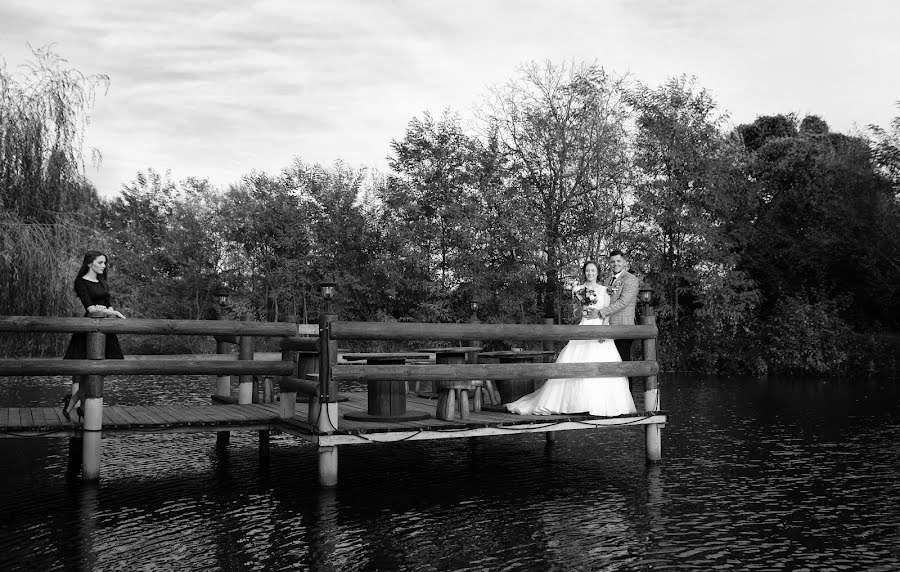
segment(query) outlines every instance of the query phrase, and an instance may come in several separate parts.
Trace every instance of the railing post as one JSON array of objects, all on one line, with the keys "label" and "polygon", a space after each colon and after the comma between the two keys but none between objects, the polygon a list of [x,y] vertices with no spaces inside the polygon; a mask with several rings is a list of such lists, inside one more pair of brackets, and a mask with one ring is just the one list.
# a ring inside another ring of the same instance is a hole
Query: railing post
[{"label": "railing post", "polygon": [[[221,397],[230,397],[231,387],[231,376],[227,375],[218,375],[216,379],[215,395]],[[216,343],[216,354],[226,354],[230,352],[230,349],[227,342],[221,338],[217,338]],[[219,311],[218,320],[227,320],[228,316],[223,311]]]},{"label": "railing post", "polygon": [[[661,460],[661,426],[657,424],[646,424],[645,431],[646,457],[648,462],[657,462]],[[657,375],[650,375],[645,378],[644,399],[644,411],[649,412],[659,411],[661,409]],[[648,362],[657,360],[656,345],[656,338],[643,339],[643,359]],[[646,325],[655,325],[656,321],[652,307],[647,304],[639,323]]]},{"label": "railing post", "polygon": [[[229,398],[231,395],[231,375],[219,375],[216,378],[215,396]],[[230,431],[218,431],[216,434],[216,443],[218,447],[226,447],[230,442]],[[216,343],[216,354],[225,354],[230,353],[229,343],[218,337]],[[221,311],[217,319],[222,320],[226,320],[227,316]]]},{"label": "railing post", "polygon": [[[84,410],[82,456],[82,478],[86,481],[95,481],[99,479],[100,469],[103,404],[103,375],[87,375],[84,390]],[[86,357],[90,360],[105,360],[105,334],[99,331],[87,332],[87,342]]]},{"label": "railing post", "polygon": [[[319,366],[320,393],[318,411],[311,413],[316,413],[316,419],[310,418],[317,430],[326,433],[333,433],[338,428],[338,385],[332,375],[332,366],[337,362],[337,342],[331,338],[331,324],[337,317],[332,308],[332,298],[335,284],[331,282],[322,282],[322,288],[325,305],[319,319],[319,339],[320,343]],[[319,482],[321,486],[330,487],[336,486],[338,481],[338,450],[336,446],[319,446],[318,451],[318,464]]]},{"label": "railing post", "polygon": [[[249,404],[253,402],[253,375],[240,375],[239,378],[238,404]],[[241,335],[239,341],[239,347],[238,360],[252,360],[254,352],[253,345],[253,336]],[[245,315],[244,321],[249,321],[249,315]]]},{"label": "railing post", "polygon": [[311,419],[319,431],[332,432],[338,428],[338,385],[332,376],[332,366],[337,362],[337,342],[331,339],[331,322],[335,321],[336,315],[332,312],[330,300],[326,300],[326,307],[320,318],[319,329],[320,349],[319,358],[320,406],[315,420]]},{"label": "railing post", "polygon": [[[294,417],[296,404],[296,391],[285,391],[283,390],[279,392],[279,417],[283,419],[290,419]],[[289,361],[293,364],[296,360],[297,352],[288,349],[282,350],[282,361]],[[282,376],[285,378],[292,376]]]}]

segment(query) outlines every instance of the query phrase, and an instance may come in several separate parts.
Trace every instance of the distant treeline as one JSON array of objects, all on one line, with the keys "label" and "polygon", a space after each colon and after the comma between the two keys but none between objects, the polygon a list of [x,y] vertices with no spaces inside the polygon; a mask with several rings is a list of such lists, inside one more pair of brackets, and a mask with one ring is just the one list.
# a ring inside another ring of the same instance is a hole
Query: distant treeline
[{"label": "distant treeline", "polygon": [[[475,300],[482,321],[529,323],[549,315],[566,322],[572,318],[565,285],[579,279],[581,263],[617,247],[631,254],[633,271],[652,287],[661,332],[660,360],[666,369],[732,372],[836,374],[876,369],[887,355],[878,343],[881,334],[898,330],[900,267],[900,117],[887,130],[874,127],[853,135],[835,133],[817,116],[774,115],[733,128],[708,92],[683,75],[654,88],[612,74],[596,64],[526,63],[511,80],[489,91],[474,120],[465,122],[449,109],[439,119],[427,114],[411,119],[403,138],[391,142],[390,173],[367,172],[344,164],[308,165],[298,158],[279,173],[252,172],[222,190],[200,178],[175,181],[153,170],[138,174],[111,199],[100,199],[83,174],[81,138],[95,90],[108,80],[66,69],[53,53],[40,50],[25,74],[0,69],[0,315],[69,315],[81,313],[70,288],[83,251],[96,248],[108,252],[114,301],[130,317],[205,319],[217,315],[216,288],[223,284],[230,290],[229,311],[258,319],[314,321],[321,306],[318,283],[330,275],[338,282],[337,307],[343,320],[453,322],[468,320]],[[0,338],[4,353],[60,353],[60,339],[35,337],[27,346]],[[132,345],[131,351],[162,349]]]}]

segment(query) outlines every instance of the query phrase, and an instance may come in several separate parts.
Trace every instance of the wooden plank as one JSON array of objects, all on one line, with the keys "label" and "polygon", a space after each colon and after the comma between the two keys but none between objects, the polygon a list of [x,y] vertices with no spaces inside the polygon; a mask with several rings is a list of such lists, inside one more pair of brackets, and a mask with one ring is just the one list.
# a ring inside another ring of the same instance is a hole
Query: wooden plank
[{"label": "wooden plank", "polygon": [[148,409],[152,409],[155,414],[170,424],[176,424],[183,423],[182,419],[177,415],[175,413],[173,406],[162,406],[156,405],[154,406],[149,406]]},{"label": "wooden plank", "polygon": [[65,419],[62,414],[62,407],[61,406],[57,407],[53,407],[45,408],[45,416],[49,425],[52,427],[59,427],[64,425],[68,423]]},{"label": "wooden plank", "polygon": [[21,427],[20,418],[20,413],[18,408],[9,408],[9,415],[8,428],[17,428]]},{"label": "wooden plank", "polygon": [[119,409],[119,413],[124,420],[130,425],[139,425],[140,421],[133,415],[130,410],[130,406],[121,406]]},{"label": "wooden plank", "polygon": [[168,405],[164,406],[160,406],[165,414],[175,423],[186,426],[197,424],[200,420],[199,414],[195,411],[199,407],[195,407],[180,405]]},{"label": "wooden plank", "polygon": [[36,429],[46,429],[47,425],[45,417],[43,411],[43,407],[31,407],[31,413],[33,425]]},{"label": "wooden plank", "polygon": [[118,428],[116,429],[128,428],[130,425],[121,414],[121,406],[103,406],[103,428],[105,429]]},{"label": "wooden plank", "polygon": [[251,359],[226,361],[213,360],[197,361],[173,361],[164,359],[152,360],[75,360],[23,358],[19,359],[0,359],[0,376],[19,376],[52,375],[56,376],[89,374],[106,376],[113,375],[291,375],[294,370],[294,363],[285,361],[255,361]]},{"label": "wooden plank", "polygon": [[333,321],[330,325],[333,340],[358,339],[381,340],[544,340],[565,341],[581,339],[644,339],[658,337],[658,328],[654,325],[591,326],[577,325],[509,324],[448,324],[426,323]]},{"label": "wooden plank", "polygon": [[270,421],[279,418],[279,411],[271,404],[258,403],[260,404],[253,404],[248,407],[249,411],[247,411],[257,419],[265,421]]},{"label": "wooden plank", "polygon": [[10,408],[6,407],[2,407],[0,410],[0,427],[5,427],[9,426]]},{"label": "wooden plank", "polygon": [[239,422],[243,422],[256,420],[256,416],[251,411],[250,407],[242,405],[227,405],[226,408],[229,415],[229,419]]},{"label": "wooden plank", "polygon": [[204,335],[212,336],[219,335],[284,337],[293,336],[311,331],[310,327],[284,322],[264,322],[225,320],[178,320],[156,319],[130,319],[126,320],[99,318],[70,317],[4,316],[0,318],[0,332],[40,332],[44,333],[97,332],[120,334]]},{"label": "wooden plank", "polygon": [[218,423],[218,418],[212,411],[219,408],[212,406],[195,406],[194,409],[198,420],[205,424],[214,425]]},{"label": "wooden plank", "polygon": [[42,410],[44,422],[48,428],[58,428],[60,424],[61,417],[60,408],[54,407],[43,407]]},{"label": "wooden plank", "polygon": [[20,408],[20,422],[23,428],[34,428],[35,425],[32,412],[32,408],[28,407]]},{"label": "wooden plank", "polygon": [[654,361],[631,361],[627,362],[548,363],[506,364],[458,364],[436,365],[368,365],[364,367],[337,364],[332,367],[332,378],[337,381],[374,381],[385,382],[398,380],[445,381],[489,379],[595,378],[657,375],[659,365]]},{"label": "wooden plank", "polygon": [[139,423],[144,426],[166,425],[167,423],[164,419],[158,416],[152,409],[147,406],[132,406],[129,410],[134,416],[140,420]]}]

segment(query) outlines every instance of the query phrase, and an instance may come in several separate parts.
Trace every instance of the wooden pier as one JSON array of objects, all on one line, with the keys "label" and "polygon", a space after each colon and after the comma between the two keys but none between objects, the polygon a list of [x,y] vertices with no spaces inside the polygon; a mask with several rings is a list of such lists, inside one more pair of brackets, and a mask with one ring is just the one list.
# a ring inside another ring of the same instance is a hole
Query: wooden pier
[{"label": "wooden pier", "polygon": [[[638,326],[578,326],[482,324],[431,324],[339,322],[327,306],[318,326],[240,321],[123,320],[91,318],[0,317],[0,332],[88,332],[88,356],[86,360],[34,359],[0,359],[0,376],[41,375],[86,375],[83,425],[64,418],[59,407],[10,407],[0,403],[0,437],[70,437],[70,452],[80,449],[82,479],[99,479],[102,435],[135,433],[216,432],[218,445],[227,445],[230,430],[258,430],[261,455],[267,454],[269,433],[275,431],[296,436],[319,447],[319,484],[333,487],[338,481],[338,446],[544,432],[551,443],[556,431],[644,426],[647,461],[661,460],[660,430],[668,420],[660,408],[655,349],[656,327],[651,314]],[[557,341],[618,338],[642,339],[644,360],[632,362],[563,364],[549,363],[472,363],[459,360],[373,360],[381,365],[357,365],[338,360],[337,340],[414,340],[423,343],[498,339]],[[482,392],[474,389],[508,380],[615,376],[644,378],[644,412],[614,417],[599,417],[586,414],[546,415],[513,415],[500,408],[482,408]],[[103,406],[103,376],[114,375],[199,374],[215,376],[210,405]],[[140,359],[104,360],[103,349],[106,333],[216,335],[220,355],[171,358],[144,355]],[[281,359],[254,359],[253,336],[281,337]],[[423,397],[412,389],[415,382],[434,381],[440,398]],[[370,392],[338,392],[340,382],[365,382]],[[239,376],[237,396],[231,395],[230,375]],[[238,344],[237,356],[225,354],[227,342]],[[261,379],[265,390],[255,385]]]},{"label": "wooden pier", "polygon": [[[665,412],[648,413],[642,412],[614,417],[598,417],[585,414],[550,415],[519,415],[488,411],[472,414],[468,420],[443,421],[432,417],[424,420],[397,422],[342,422],[339,430],[328,433],[317,432],[305,408],[298,407],[295,416],[287,419],[280,418],[279,403],[242,405],[228,404],[201,406],[176,405],[148,406],[104,406],[102,434],[162,433],[210,432],[228,430],[262,430],[279,431],[299,437],[317,445],[328,446],[516,434],[526,432],[540,432],[620,427],[665,422]],[[82,425],[63,418],[60,407],[0,407],[0,437],[68,436],[77,437],[83,433]],[[340,413],[365,411],[367,406],[366,392],[341,393],[343,400],[340,404]],[[410,395],[408,407],[411,411],[434,415],[436,400]]]}]

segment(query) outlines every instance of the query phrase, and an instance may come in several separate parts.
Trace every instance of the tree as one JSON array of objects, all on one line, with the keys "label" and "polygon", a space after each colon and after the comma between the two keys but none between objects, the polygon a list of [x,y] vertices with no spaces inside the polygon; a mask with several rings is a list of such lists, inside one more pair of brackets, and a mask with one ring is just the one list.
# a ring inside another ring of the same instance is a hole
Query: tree
[{"label": "tree", "polygon": [[[484,131],[496,133],[502,151],[509,156],[510,182],[523,197],[526,217],[536,221],[542,235],[533,263],[537,271],[544,276],[543,309],[545,317],[553,315],[561,268],[578,254],[563,247],[586,228],[610,228],[615,220],[615,182],[620,175],[621,157],[625,150],[625,79],[614,77],[595,64],[554,65],[550,63],[539,64],[531,62],[520,67],[520,77],[492,91],[484,111]],[[597,220],[597,212],[603,217],[610,220]]]},{"label": "tree", "polygon": [[635,164],[638,172],[632,211],[639,248],[645,249],[649,275],[658,295],[658,311],[666,332],[683,349],[679,353],[684,360],[691,357],[685,339],[695,333],[735,335],[737,324],[745,320],[754,309],[756,298],[753,285],[737,267],[735,238],[728,223],[739,208],[735,199],[742,191],[742,160],[740,150],[723,131],[725,117],[717,112],[716,103],[708,92],[697,87],[693,78],[682,76],[670,79],[657,89],[641,87],[634,92],[632,100],[637,112],[635,144]]},{"label": "tree", "polygon": [[89,121],[89,110],[93,106],[96,89],[107,87],[109,79],[103,75],[86,76],[77,70],[64,67],[67,62],[54,53],[49,47],[33,50],[35,59],[24,64],[24,73],[17,75],[8,73],[4,63],[0,63],[0,209],[14,213],[22,220],[41,223],[54,223],[62,212],[68,218],[71,213],[95,206],[98,202],[96,192],[83,176],[82,146],[84,131]]},{"label": "tree", "polygon": [[780,298],[789,295],[815,304],[823,300],[837,300],[845,318],[860,325],[872,323],[897,314],[888,310],[897,308],[892,276],[896,277],[896,211],[894,195],[890,186],[873,163],[868,141],[840,133],[799,133],[795,136],[769,139],[751,154],[751,174],[756,204],[752,217],[752,226],[742,258],[744,266],[766,293],[763,318],[775,309]]}]

